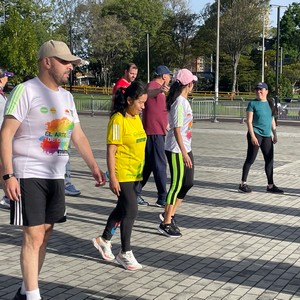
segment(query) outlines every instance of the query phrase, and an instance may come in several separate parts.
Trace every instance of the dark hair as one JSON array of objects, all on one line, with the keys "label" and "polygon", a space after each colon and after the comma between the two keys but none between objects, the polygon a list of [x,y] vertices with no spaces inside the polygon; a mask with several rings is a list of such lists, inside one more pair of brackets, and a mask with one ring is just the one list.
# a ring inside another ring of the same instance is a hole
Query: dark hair
[{"label": "dark hair", "polygon": [[272,112],[272,116],[277,116],[278,112],[278,107],[275,106],[274,99],[269,97],[267,97],[267,100],[269,104],[270,108]]},{"label": "dark hair", "polygon": [[186,85],[182,85],[182,83],[177,80],[174,82],[173,82],[170,88],[169,93],[166,99],[166,107],[167,111],[170,111],[171,107],[171,106],[175,101],[177,98],[181,93],[183,89]]},{"label": "dark hair", "polygon": [[136,100],[141,96],[145,94],[147,94],[147,88],[145,84],[139,81],[135,81],[132,83],[126,88],[120,88],[116,91],[114,101],[113,107],[110,116],[111,116],[116,113],[119,112],[124,116],[125,116],[128,105],[127,99],[129,96],[132,100]]},{"label": "dark hair", "polygon": [[132,63],[128,63],[126,66],[125,70],[129,71],[131,68],[136,69],[137,69],[139,68],[135,65],[137,64]]}]

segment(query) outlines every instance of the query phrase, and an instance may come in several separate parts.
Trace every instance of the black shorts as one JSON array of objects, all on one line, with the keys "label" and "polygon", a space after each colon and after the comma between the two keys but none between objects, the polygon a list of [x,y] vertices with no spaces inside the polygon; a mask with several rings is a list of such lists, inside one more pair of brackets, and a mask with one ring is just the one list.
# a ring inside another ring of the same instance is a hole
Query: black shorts
[{"label": "black shorts", "polygon": [[33,226],[45,224],[51,224],[65,222],[66,218],[65,193],[64,188],[64,179],[50,179],[28,178],[19,180],[20,184],[21,194],[20,201],[11,201],[10,212],[10,224],[24,226]]}]

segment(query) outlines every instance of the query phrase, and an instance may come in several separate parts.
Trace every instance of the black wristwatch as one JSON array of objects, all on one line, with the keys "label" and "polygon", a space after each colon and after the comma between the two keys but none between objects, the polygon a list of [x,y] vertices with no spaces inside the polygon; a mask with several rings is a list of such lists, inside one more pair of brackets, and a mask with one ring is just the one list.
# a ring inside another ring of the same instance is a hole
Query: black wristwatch
[{"label": "black wristwatch", "polygon": [[7,174],[3,175],[3,180],[7,180],[12,177],[15,177],[15,174],[13,173],[9,174]]}]

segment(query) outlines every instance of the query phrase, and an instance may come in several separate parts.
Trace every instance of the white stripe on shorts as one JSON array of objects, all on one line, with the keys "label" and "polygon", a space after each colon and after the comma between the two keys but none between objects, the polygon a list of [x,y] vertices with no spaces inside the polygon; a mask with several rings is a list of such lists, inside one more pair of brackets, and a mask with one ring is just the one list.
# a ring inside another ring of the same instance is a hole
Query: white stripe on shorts
[{"label": "white stripe on shorts", "polygon": [[13,225],[16,225],[23,226],[23,222],[22,207],[22,201],[21,196],[19,201],[15,201],[14,210],[14,218]]}]

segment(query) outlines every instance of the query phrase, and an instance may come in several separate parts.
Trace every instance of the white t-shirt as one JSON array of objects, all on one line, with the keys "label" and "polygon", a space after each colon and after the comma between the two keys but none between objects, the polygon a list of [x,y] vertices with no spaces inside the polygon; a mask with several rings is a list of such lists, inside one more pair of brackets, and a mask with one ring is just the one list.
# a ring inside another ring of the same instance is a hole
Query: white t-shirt
[{"label": "white t-shirt", "polygon": [[72,94],[62,88],[57,91],[53,91],[47,87],[36,77],[15,87],[11,93],[5,109],[5,115],[10,115],[16,118],[21,124],[16,133],[13,140],[13,168],[17,178],[30,178],[63,179],[65,172],[65,166],[68,160],[68,148],[74,124],[79,122],[78,116]]},{"label": "white t-shirt", "polygon": [[176,153],[180,153],[181,151],[177,143],[174,133],[174,128],[180,127],[180,131],[185,149],[189,153],[191,150],[192,127],[193,123],[193,117],[192,110],[190,104],[188,100],[182,96],[179,96],[172,105],[170,110],[168,114],[170,129],[167,134],[166,139],[165,150],[170,151]]},{"label": "white t-shirt", "polygon": [[3,122],[4,111],[6,103],[6,97],[1,94],[0,95],[0,128]]}]

